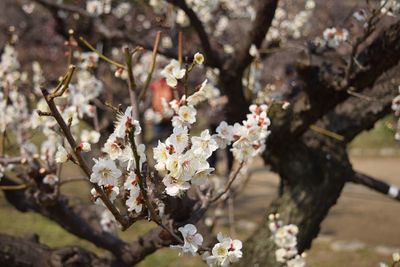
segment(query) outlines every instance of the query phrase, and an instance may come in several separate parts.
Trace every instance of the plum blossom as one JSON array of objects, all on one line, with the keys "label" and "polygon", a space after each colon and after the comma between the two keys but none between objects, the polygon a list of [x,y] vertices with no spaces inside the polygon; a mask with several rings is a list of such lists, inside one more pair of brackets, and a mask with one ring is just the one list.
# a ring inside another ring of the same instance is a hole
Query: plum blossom
[{"label": "plum blossom", "polygon": [[58,146],[57,151],[55,155],[55,161],[58,163],[64,163],[68,161],[69,157],[69,155],[65,148],[62,146]]},{"label": "plum blossom", "polygon": [[191,138],[192,144],[192,149],[194,153],[195,154],[204,156],[206,158],[210,157],[214,151],[218,149],[218,147],[217,142],[213,139],[212,139],[208,129],[204,130],[201,134],[199,138],[195,136]]},{"label": "plum blossom", "polygon": [[137,120],[133,120],[132,113],[132,106],[129,106],[126,110],[124,114],[119,114],[116,124],[114,132],[115,136],[119,138],[123,138],[124,139],[127,133],[131,131],[131,129],[134,129],[134,135],[136,136],[140,134],[141,132],[141,128],[139,123]]},{"label": "plum blossom", "polygon": [[43,183],[48,185],[53,186],[59,182],[59,178],[56,175],[52,174],[47,174],[43,179]]},{"label": "plum blossom", "polygon": [[124,183],[124,188],[127,190],[131,190],[135,187],[136,187],[138,183],[137,180],[137,176],[134,171],[130,171],[129,174],[126,179]]},{"label": "plum blossom", "polygon": [[113,215],[110,211],[106,209],[101,214],[100,224],[104,232],[115,233],[117,228],[117,223],[114,216]]},{"label": "plum blossom", "polygon": [[279,214],[270,214],[268,217],[269,221],[268,225],[273,237],[274,242],[277,247],[276,252],[275,250],[276,261],[286,264],[287,267],[305,267],[305,254],[299,255],[297,248],[297,241],[298,227],[292,224],[284,225],[280,218]]},{"label": "plum blossom", "polygon": [[232,151],[235,158],[236,159],[241,162],[246,161],[253,157],[262,153],[265,149],[265,141],[269,133],[268,128],[270,124],[269,118],[267,117],[267,113],[268,105],[251,105],[249,109],[251,113],[247,115],[247,120],[240,124],[236,123],[233,127],[233,134],[234,140],[231,151]]},{"label": "plum blossom", "polygon": [[197,168],[197,169],[191,180],[191,183],[195,185],[202,185],[206,183],[208,178],[213,171],[215,170],[214,168],[210,168],[208,162],[206,161],[204,161],[202,167]]},{"label": "plum blossom", "polygon": [[88,12],[95,15],[108,14],[111,12],[111,4],[112,0],[87,0],[86,4],[86,8],[87,12]]},{"label": "plum blossom", "polygon": [[304,267],[306,266],[305,255],[306,254],[301,254],[303,255],[296,255],[294,258],[287,261],[287,267]]},{"label": "plum blossom", "polygon": [[206,83],[208,83],[208,81],[207,79],[203,81],[203,82],[198,90],[187,98],[187,101],[188,105],[193,106],[195,106],[211,97],[214,94],[211,92],[210,91],[214,89]]},{"label": "plum blossom", "polygon": [[196,122],[196,116],[197,112],[195,108],[192,106],[188,106],[184,105],[180,107],[179,108],[177,114],[177,115],[172,118],[172,125],[175,127],[182,127],[189,126],[194,123]]},{"label": "plum blossom", "polygon": [[202,244],[203,242],[203,238],[201,234],[197,233],[197,228],[192,224],[187,224],[183,227],[179,227],[178,229],[181,233],[183,237],[184,241],[183,245],[172,246],[170,247],[182,249],[183,253],[190,253],[194,256],[195,256],[199,248]]},{"label": "plum blossom", "polygon": [[81,151],[86,152],[87,152],[91,151],[91,147],[90,143],[86,142],[81,142],[83,143],[80,143],[78,147]]},{"label": "plum blossom", "polygon": [[[107,184],[103,186],[104,191],[106,195],[111,202],[115,201],[120,192],[119,188],[120,187],[109,184]],[[92,197],[92,201],[96,204],[105,206],[103,202],[100,197],[95,188],[92,188],[90,192],[91,192]]]},{"label": "plum blossom", "polygon": [[[127,163],[127,170],[130,170],[131,166],[136,166],[136,162],[134,157],[133,154],[132,148],[130,146],[126,146],[122,152],[121,156],[118,159],[119,161],[123,163]],[[139,144],[137,147],[136,152],[138,153],[139,159],[139,167],[141,171],[142,165],[147,160],[145,152],[146,150],[146,148],[144,144]]]},{"label": "plum blossom", "polygon": [[222,149],[223,149],[232,142],[234,138],[233,128],[234,127],[229,125],[224,121],[222,121],[216,129],[217,134],[215,135],[214,135],[218,144],[218,146]]},{"label": "plum blossom", "polygon": [[242,242],[239,240],[233,240],[228,237],[224,237],[220,232],[217,237],[219,243],[215,244],[211,251],[211,255],[206,254],[205,259],[209,266],[228,266],[232,263],[238,262],[242,255]]},{"label": "plum blossom", "polygon": [[365,10],[361,9],[353,13],[353,16],[357,21],[361,22],[365,22],[367,19],[367,14]]},{"label": "plum blossom", "polygon": [[332,48],[336,48],[342,43],[348,40],[349,36],[349,32],[345,29],[336,29],[335,27],[331,27],[324,30],[323,34],[323,38],[326,43],[326,46]]},{"label": "plum blossom", "polygon": [[161,75],[165,77],[166,79],[167,84],[172,87],[176,87],[178,83],[178,80],[182,79],[185,75],[186,74],[186,70],[181,68],[181,67],[178,61],[174,59],[161,71]]},{"label": "plum blossom", "polygon": [[183,176],[178,176],[176,177],[169,174],[163,178],[163,183],[166,187],[166,193],[171,196],[177,196],[183,192],[184,191],[188,190],[190,187],[189,180],[190,182],[191,177]]},{"label": "plum blossom", "polygon": [[187,127],[179,128],[177,127],[173,129],[173,134],[166,140],[166,144],[173,147],[175,152],[178,153],[182,153],[188,145],[189,144],[189,140],[188,131]]},{"label": "plum blossom", "polygon": [[80,137],[80,138],[82,142],[86,142],[94,144],[98,143],[98,142],[100,138],[100,133],[96,131],[89,131],[85,129],[86,130],[82,130]]},{"label": "plum blossom", "polygon": [[106,153],[107,153],[110,158],[110,159],[115,160],[119,158],[122,154],[123,153],[124,143],[122,139],[121,138],[117,138],[115,134],[111,134],[104,145],[103,149],[101,150]]},{"label": "plum blossom", "polygon": [[90,181],[93,183],[97,183],[99,185],[117,185],[117,180],[122,174],[122,173],[117,167],[114,161],[110,159],[104,158],[100,158],[98,159],[94,159],[95,163],[95,164],[92,169],[92,173],[90,177]]},{"label": "plum blossom", "polygon": [[158,141],[158,145],[153,150],[153,156],[156,161],[157,162],[155,166],[156,170],[161,171],[165,170],[166,168],[166,163],[168,159],[169,155],[169,150],[165,143]]},{"label": "plum blossom", "polygon": [[140,189],[138,185],[131,187],[130,193],[128,199],[126,200],[126,204],[128,208],[128,211],[135,211],[136,213],[140,213],[142,210],[142,197]]}]

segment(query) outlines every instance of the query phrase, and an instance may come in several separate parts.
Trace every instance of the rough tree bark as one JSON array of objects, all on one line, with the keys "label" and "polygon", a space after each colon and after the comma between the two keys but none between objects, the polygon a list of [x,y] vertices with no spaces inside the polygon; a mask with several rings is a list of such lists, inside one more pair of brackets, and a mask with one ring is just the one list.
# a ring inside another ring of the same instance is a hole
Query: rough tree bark
[{"label": "rough tree bark", "polygon": [[282,265],[275,261],[275,252],[276,248],[273,243],[269,229],[267,215],[277,212],[281,215],[284,222],[291,223],[298,225],[300,230],[298,237],[298,248],[300,252],[311,247],[311,243],[318,234],[322,222],[339,197],[344,186],[356,176],[349,161],[347,153],[347,144],[362,131],[372,128],[375,122],[391,112],[391,101],[398,94],[390,80],[381,85],[377,85],[363,92],[373,100],[369,101],[356,98],[351,98],[341,104],[318,121],[317,125],[333,132],[339,133],[344,137],[344,141],[339,141],[316,133],[309,130],[299,139],[288,139],[286,143],[281,143],[265,153],[264,160],[279,174],[282,184],[282,190],[277,198],[273,201],[265,215],[265,219],[258,229],[247,242],[244,248],[244,258],[237,266],[264,266],[273,267]]}]

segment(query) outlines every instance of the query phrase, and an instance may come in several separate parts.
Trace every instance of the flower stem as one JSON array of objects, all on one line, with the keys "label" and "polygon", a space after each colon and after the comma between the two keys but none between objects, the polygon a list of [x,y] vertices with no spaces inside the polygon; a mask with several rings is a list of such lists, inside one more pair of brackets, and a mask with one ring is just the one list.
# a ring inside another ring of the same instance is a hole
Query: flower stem
[{"label": "flower stem", "polygon": [[152,63],[149,70],[145,84],[142,90],[139,95],[139,100],[143,100],[145,96],[151,81],[153,73],[155,69],[157,54],[158,49],[160,41],[161,32],[159,31],[158,30],[156,37],[153,48],[152,57]]},{"label": "flower stem", "polygon": [[88,42],[82,37],[80,37],[79,40],[89,49],[93,52],[95,53],[102,59],[108,63],[113,65],[117,67],[118,68],[125,69],[125,66],[117,62],[110,59],[97,50]]}]

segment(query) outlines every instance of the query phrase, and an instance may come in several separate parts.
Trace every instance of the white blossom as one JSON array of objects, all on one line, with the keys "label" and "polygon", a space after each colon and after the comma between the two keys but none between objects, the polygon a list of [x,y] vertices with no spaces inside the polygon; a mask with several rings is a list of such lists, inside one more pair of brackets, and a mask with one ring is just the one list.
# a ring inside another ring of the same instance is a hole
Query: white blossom
[{"label": "white blossom", "polygon": [[175,127],[173,130],[173,134],[166,140],[166,144],[173,147],[175,152],[179,154],[183,152],[188,145],[189,143],[188,129],[185,127],[181,128]]},{"label": "white blossom", "polygon": [[94,144],[98,143],[100,137],[100,133],[96,131],[89,131],[85,129],[86,130],[82,130],[80,138],[82,142],[88,142]]},{"label": "white blossom", "polygon": [[124,144],[122,139],[121,138],[117,138],[115,134],[111,134],[104,145],[103,149],[101,150],[106,153],[107,153],[110,158],[110,159],[115,160],[119,158],[122,154],[123,152],[123,148]]},{"label": "white blossom", "polygon": [[349,32],[345,29],[341,29],[341,30],[334,28],[336,27],[332,27],[324,30],[323,35],[323,37],[325,41],[327,46],[331,48],[335,48],[339,46],[342,43],[348,40],[349,36]]},{"label": "white blossom", "polygon": [[115,136],[119,138],[123,138],[124,139],[127,133],[131,131],[132,127],[134,130],[134,135],[136,136],[140,134],[141,132],[141,128],[139,123],[137,120],[133,120],[132,115],[132,106],[129,106],[126,110],[124,114],[120,114],[118,117],[114,132]]},{"label": "white blossom", "polygon": [[105,209],[101,214],[100,224],[104,232],[114,233],[116,232],[117,224],[117,223],[114,216],[113,215],[109,210]]},{"label": "white blossom", "polygon": [[190,181],[190,177],[184,176],[178,176],[176,177],[169,174],[163,178],[163,184],[165,185],[166,189],[166,193],[171,196],[178,196],[184,191],[188,190],[190,187],[190,185],[188,181]]},{"label": "white blossom", "polygon": [[220,232],[217,237],[219,243],[215,244],[212,250],[212,254],[206,257],[206,260],[209,266],[228,266],[232,263],[237,262],[242,256],[242,242],[239,240],[233,240],[228,237],[224,237]]},{"label": "white blossom", "polygon": [[95,164],[92,169],[92,173],[90,177],[90,181],[93,183],[97,183],[99,185],[117,185],[117,180],[122,174],[121,172],[117,167],[114,161],[110,159],[104,158],[98,158],[100,159],[94,159],[95,163]]},{"label": "white blossom", "polygon": [[182,79],[185,75],[186,74],[186,70],[185,69],[181,69],[179,62],[177,60],[173,59],[161,72],[161,76],[162,74],[166,79],[167,84],[172,87],[176,87],[178,83],[178,80]]},{"label": "white blossom", "polygon": [[138,185],[136,185],[131,188],[129,196],[127,200],[126,199],[126,204],[128,208],[128,211],[135,211],[136,213],[140,213],[142,210],[142,200],[141,193],[140,189]]},{"label": "white blossom", "polygon": [[191,106],[188,106],[184,105],[180,107],[179,108],[177,114],[177,115],[172,118],[172,123],[174,127],[182,127],[189,126],[195,122],[196,122],[196,116],[197,112],[195,108]]},{"label": "white blossom", "polygon": [[58,163],[64,163],[68,161],[69,157],[69,155],[65,148],[62,146],[58,146],[57,153],[56,151],[55,157],[55,161]]},{"label": "white blossom", "polygon": [[156,170],[161,171],[165,170],[166,168],[166,163],[168,159],[170,153],[168,147],[163,143],[159,141],[157,147],[153,148],[153,156],[156,161],[157,162],[155,166]]},{"label": "white blossom", "polygon": [[207,158],[211,156],[214,151],[218,149],[218,147],[217,142],[213,139],[212,139],[208,129],[204,130],[201,134],[199,138],[195,136],[191,138],[192,144],[192,150],[195,154],[200,155],[201,155]]},{"label": "white blossom", "polygon": [[203,242],[203,238],[201,234],[197,233],[197,228],[192,224],[187,224],[183,227],[179,227],[178,229],[181,233],[183,237],[184,241],[184,245],[172,246],[171,247],[182,249],[183,253],[190,253],[194,256],[195,256],[199,248],[202,244]]},{"label": "white blossom", "polygon": [[54,186],[55,184],[59,182],[59,179],[56,175],[52,174],[47,174],[43,179],[43,183],[46,184],[51,185],[49,186]]},{"label": "white blossom", "polygon": [[91,151],[91,147],[90,143],[86,142],[81,142],[83,143],[80,143],[79,147],[83,152],[87,152]]}]

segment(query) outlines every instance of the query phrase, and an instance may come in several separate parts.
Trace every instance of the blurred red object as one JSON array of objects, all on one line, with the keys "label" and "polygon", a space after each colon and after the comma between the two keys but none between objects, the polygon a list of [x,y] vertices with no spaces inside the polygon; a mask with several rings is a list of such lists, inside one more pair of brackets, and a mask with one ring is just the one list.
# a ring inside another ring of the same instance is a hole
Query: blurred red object
[{"label": "blurred red object", "polygon": [[173,92],[171,87],[167,85],[166,81],[164,78],[155,81],[151,83],[150,88],[152,92],[152,107],[154,111],[161,113],[163,113],[162,98],[165,98],[167,102],[170,102],[173,98]]}]

